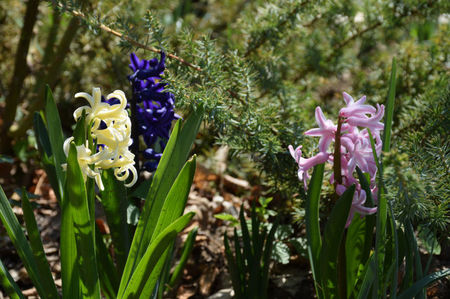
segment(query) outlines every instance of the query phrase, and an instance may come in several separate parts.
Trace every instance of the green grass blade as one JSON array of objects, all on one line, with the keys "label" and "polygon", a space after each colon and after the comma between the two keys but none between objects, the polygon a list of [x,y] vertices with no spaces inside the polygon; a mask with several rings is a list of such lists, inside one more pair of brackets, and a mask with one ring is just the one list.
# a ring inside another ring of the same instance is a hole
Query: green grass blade
[{"label": "green grass blade", "polygon": [[126,265],[124,269],[122,280],[128,281],[148,246],[155,230],[165,199],[172,185],[188,157],[192,145],[200,126],[203,114],[203,107],[198,107],[186,121],[183,127],[181,127],[181,119],[177,122],[170,137],[153,178],[143,209],[132,243]]},{"label": "green grass blade", "polygon": [[324,231],[322,247],[320,254],[320,272],[322,280],[322,286],[326,295],[325,297],[329,297],[333,294],[337,297],[338,287],[337,283],[338,279],[337,264],[339,248],[343,238],[345,230],[345,226],[349,213],[355,190],[355,185],[351,185],[338,200],[332,210]]},{"label": "green grass blade", "polygon": [[145,295],[151,295],[156,284],[159,273],[155,273],[154,269],[156,264],[161,261],[161,257],[180,231],[190,222],[194,214],[192,212],[182,216],[165,228],[149,246],[133,274],[122,295],[119,295],[119,298],[151,298]]},{"label": "green grass blade", "polygon": [[92,230],[92,222],[88,205],[88,197],[85,184],[77,158],[77,152],[75,144],[71,143],[67,162],[67,182],[66,180],[63,204],[69,203],[64,207],[71,210],[71,215],[77,253],[76,267],[78,268],[80,283],[81,295],[85,298],[100,298],[100,289],[95,250],[94,239],[94,233]]},{"label": "green grass blade", "polygon": [[424,277],[415,283],[413,285],[398,296],[398,299],[407,299],[415,297],[420,292],[424,290],[424,288],[435,281],[450,275],[450,269],[446,269],[441,271],[430,274]]},{"label": "green grass blade", "polygon": [[12,277],[6,268],[0,260],[0,284],[9,297],[13,299],[26,299],[20,290],[19,286],[17,285]]},{"label": "green grass blade", "polygon": [[190,231],[186,240],[183,247],[181,256],[179,262],[175,268],[170,278],[169,283],[169,287],[173,288],[178,282],[182,276],[183,270],[188,260],[193,248],[197,234],[198,230],[198,227],[196,227]]},{"label": "green grass blade", "polygon": [[308,198],[306,204],[305,216],[306,226],[306,230],[308,245],[307,243],[308,254],[311,266],[313,277],[316,284],[316,293],[319,294],[319,290],[317,284],[319,281],[319,257],[322,245],[319,221],[319,211],[320,195],[322,186],[324,169],[324,164],[321,164],[314,167],[314,169],[308,190]]},{"label": "green grass blade", "polygon": [[46,86],[45,95],[46,102],[45,107],[45,116],[47,124],[48,134],[51,147],[52,151],[52,155],[58,180],[59,191],[62,197],[63,191],[63,187],[65,179],[65,174],[62,169],[61,165],[66,162],[66,157],[63,150],[63,143],[64,141],[61,123],[58,110],[53,97],[50,87],[48,85]]},{"label": "green grass blade", "polygon": [[58,292],[51,273],[50,267],[47,260],[40,236],[38,228],[30,202],[25,188],[22,188],[22,207],[29,241],[36,261],[37,269],[39,273],[41,282],[43,287],[46,291],[46,296],[49,298],[59,298]]},{"label": "green grass blade", "polygon": [[102,179],[104,186],[104,191],[101,191],[100,194],[108,225],[109,225],[111,233],[112,242],[114,246],[115,259],[117,264],[117,271],[120,277],[125,266],[131,243],[127,221],[127,206],[128,208],[127,191],[123,182],[119,181],[115,178],[113,169],[110,169],[102,171]]},{"label": "green grass blade", "polygon": [[251,237],[244,214],[244,208],[242,204],[241,207],[239,217],[241,227],[243,244],[243,255],[247,263],[247,271],[249,275],[248,280],[248,292],[251,294],[257,294],[258,289],[257,282],[257,278],[259,271],[259,266],[257,263],[251,241]]},{"label": "green grass blade", "polygon": [[18,221],[2,188],[0,186],[0,218],[12,242],[16,249],[19,256],[24,264],[28,274],[40,296],[43,298],[47,298],[47,292],[42,284],[36,261],[33,255],[32,250],[23,231]]},{"label": "green grass blade", "polygon": [[[230,275],[233,288],[234,289],[236,298],[242,298],[244,295],[244,287],[243,283],[245,283],[241,278],[241,273],[239,273],[236,261],[234,258],[232,253],[230,247],[227,235],[225,232],[224,237],[225,257],[226,257],[228,264],[228,268]],[[236,233],[235,231],[235,235],[236,237]]]},{"label": "green grass blade", "polygon": [[270,230],[265,243],[265,246],[262,259],[263,260],[262,271],[261,287],[261,291],[264,296],[267,296],[268,285],[269,281],[269,271],[270,261],[272,254],[274,243],[275,233],[278,227],[279,221],[278,217],[273,224],[271,230]]},{"label": "green grass blade", "polygon": [[383,137],[382,142],[383,140],[383,146],[382,148],[383,152],[389,152],[390,148],[390,144],[392,127],[394,110],[395,97],[396,89],[396,62],[394,57],[392,60],[392,65],[389,83],[389,89],[388,93],[386,106],[384,124],[385,122]]}]

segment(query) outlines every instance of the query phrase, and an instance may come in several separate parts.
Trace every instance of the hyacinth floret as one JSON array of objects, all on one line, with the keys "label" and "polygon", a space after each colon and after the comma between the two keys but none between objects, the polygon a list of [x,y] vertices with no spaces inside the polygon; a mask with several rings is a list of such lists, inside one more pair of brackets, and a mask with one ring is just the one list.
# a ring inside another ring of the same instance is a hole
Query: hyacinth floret
[{"label": "hyacinth floret", "polygon": [[[101,170],[106,169],[113,168],[115,177],[120,181],[124,181],[128,179],[130,172],[133,176],[131,182],[124,186],[131,187],[136,183],[138,177],[137,172],[134,166],[134,154],[130,152],[129,147],[132,143],[131,134],[131,122],[126,110],[127,100],[124,93],[121,90],[117,90],[107,96],[106,101],[102,101],[101,92],[99,88],[93,88],[92,97],[89,93],[82,92],[75,95],[76,98],[84,98],[89,102],[89,106],[83,106],[75,110],[73,115],[75,120],[78,121],[84,112],[86,116],[85,121],[86,125],[89,126],[89,132],[93,140],[98,144],[96,153],[92,153],[88,145],[88,139],[84,144],[76,146],[78,162],[84,177],[90,177],[95,179],[96,183],[100,190],[105,190],[101,178]],[[66,156],[68,156],[70,144],[74,139],[73,137],[66,139],[63,146]]]},{"label": "hyacinth floret", "polygon": [[161,52],[160,61],[156,58],[149,60],[139,59],[135,53],[131,53],[130,58],[131,62],[129,66],[133,73],[129,78],[133,88],[133,95],[136,102],[136,118],[138,126],[138,134],[142,135],[147,148],[143,153],[144,158],[148,160],[144,163],[144,168],[149,171],[155,170],[161,157],[161,153],[156,151],[154,147],[158,144],[161,151],[164,149],[172,125],[172,121],[180,118],[174,111],[174,96],[172,93],[165,91],[166,83],[161,82],[161,76],[165,69],[165,53]]},{"label": "hyacinth floret", "polygon": [[[370,187],[375,200],[377,187],[375,183],[377,168],[373,153],[368,128],[374,137],[376,155],[379,156],[381,152],[382,144],[380,136],[380,132],[385,126],[380,122],[384,115],[384,105],[377,105],[376,108],[370,105],[365,104],[366,98],[365,96],[356,101],[348,94],[344,92],[343,95],[346,106],[340,109],[339,114],[339,118],[341,122],[340,137],[340,148],[341,170],[342,182],[339,183],[335,182],[334,172],[330,178],[330,183],[336,183],[336,193],[341,196],[347,188],[354,184],[356,185],[356,189],[349,214],[347,220],[346,227],[348,227],[356,212],[362,216],[375,213],[378,208],[364,206],[367,195],[355,177],[356,166],[360,168],[362,172],[370,174]],[[298,165],[298,176],[300,181],[303,181],[305,190],[307,187],[307,182],[311,176],[307,172],[316,165],[327,162],[334,163],[334,154],[329,151],[330,145],[335,141],[338,128],[331,120],[326,118],[319,106],[315,111],[315,117],[319,128],[310,129],[304,133],[308,136],[320,137],[319,144],[319,152],[314,156],[310,158],[306,158],[302,157],[302,146],[295,148],[291,145],[288,146],[291,155],[295,160]]]}]

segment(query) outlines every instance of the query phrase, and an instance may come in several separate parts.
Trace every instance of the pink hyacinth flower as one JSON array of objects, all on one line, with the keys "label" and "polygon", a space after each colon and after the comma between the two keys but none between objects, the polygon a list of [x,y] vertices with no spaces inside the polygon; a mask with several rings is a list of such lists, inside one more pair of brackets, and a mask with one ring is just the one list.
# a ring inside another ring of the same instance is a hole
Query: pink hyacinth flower
[{"label": "pink hyacinth flower", "polygon": [[305,158],[301,157],[302,153],[301,150],[302,146],[297,147],[294,151],[293,145],[289,145],[288,148],[292,157],[294,158],[297,163],[299,168],[298,173],[299,180],[303,181],[305,190],[307,189],[307,179],[309,179],[309,175],[308,175],[307,171],[316,165],[324,163],[328,160],[329,154],[322,152],[320,152],[316,155],[310,158]]},{"label": "pink hyacinth flower", "polygon": [[[363,190],[356,190],[353,197],[352,201],[352,205],[350,209],[346,224],[346,228],[350,225],[355,213],[357,213],[361,215],[361,216],[366,215],[374,214],[377,210],[376,206],[372,208],[368,207],[365,207],[364,204],[366,200],[366,192]],[[336,194],[341,195],[345,192],[346,188],[342,185],[338,185],[336,188]]]},{"label": "pink hyacinth flower", "polygon": [[380,122],[384,115],[384,105],[381,105],[377,104],[377,113],[369,118],[370,117],[368,117],[364,115],[355,116],[351,116],[347,118],[347,123],[352,126],[356,126],[368,128],[372,131],[381,130],[384,128],[384,124]]},{"label": "pink hyacinth flower", "polygon": [[315,111],[315,117],[319,128],[310,129],[303,134],[311,136],[321,137],[319,141],[319,150],[325,153],[331,143],[335,137],[337,126],[333,124],[331,120],[326,119],[320,107],[317,107]]},{"label": "pink hyacinth flower", "polygon": [[355,103],[351,96],[345,92],[343,92],[343,96],[347,106],[341,109],[339,113],[341,117],[359,116],[363,116],[366,114],[375,114],[376,110],[373,106],[367,105],[363,105],[366,100],[366,96],[364,96],[357,101]]}]

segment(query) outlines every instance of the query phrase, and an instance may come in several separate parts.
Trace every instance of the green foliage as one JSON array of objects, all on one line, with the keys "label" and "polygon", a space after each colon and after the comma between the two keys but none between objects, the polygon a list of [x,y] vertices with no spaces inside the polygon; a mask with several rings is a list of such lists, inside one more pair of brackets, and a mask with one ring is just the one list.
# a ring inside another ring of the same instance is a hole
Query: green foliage
[{"label": "green foliage", "polygon": [[[87,145],[91,151],[95,151],[96,144],[87,130],[84,111],[75,128],[67,159],[62,149],[62,132],[55,104],[48,88],[46,113],[34,115],[35,128],[39,148],[50,176],[55,176],[50,181],[56,191],[61,183],[64,187],[61,191],[61,234],[60,238],[62,291],[63,298],[101,298],[101,292],[108,298],[150,298],[154,290],[161,298],[164,290],[158,293],[156,285],[162,280],[163,266],[171,263],[171,257],[168,253],[178,233],[185,228],[195,213],[188,213],[182,216],[195,171],[196,165],[195,156],[186,162],[191,147],[195,138],[203,116],[202,107],[197,107],[183,125],[178,121],[165,149],[158,168],[148,189],[145,185],[139,192],[147,191],[144,211],[139,219],[136,232],[131,241],[127,219],[127,190],[122,182],[116,181],[113,171],[103,170],[104,190],[99,193],[109,224],[115,254],[111,256],[95,223],[95,202],[96,196],[94,180],[81,172],[78,148],[79,144]],[[0,217],[21,258],[34,285],[42,298],[55,298],[59,297],[43,248],[33,211],[26,190],[22,190],[22,205],[29,242],[25,236],[19,223],[12,210],[8,200],[0,187]],[[1,265],[0,279],[7,291],[14,297],[23,297],[20,291],[5,268]],[[182,259],[172,280],[172,285],[176,282],[192,248],[195,234],[191,234],[190,240],[187,244]],[[143,246],[141,251],[136,250],[136,244]],[[55,155],[59,151],[63,156]],[[48,123],[43,122],[44,117]]]},{"label": "green foliage", "polygon": [[[431,82],[438,80],[445,72],[445,66],[448,62],[449,25],[440,20],[441,14],[449,9],[448,1],[420,1],[416,0],[384,1],[293,1],[241,1],[237,0],[197,2],[185,1],[119,2],[106,0],[89,2],[75,1],[52,1],[53,5],[41,8],[41,22],[36,25],[39,34],[32,39],[41,51],[32,58],[33,69],[24,85],[25,95],[22,105],[38,91],[43,93],[45,80],[58,75],[61,69],[70,70],[59,80],[52,80],[51,86],[59,85],[55,92],[60,99],[59,108],[67,112],[69,95],[75,90],[88,90],[94,82],[107,88],[119,85],[130,95],[127,79],[127,52],[140,48],[155,51],[161,49],[176,56],[169,56],[167,60],[168,71],[164,74],[170,90],[175,94],[177,108],[183,112],[199,103],[203,103],[209,124],[207,133],[216,136],[215,143],[230,145],[233,154],[248,154],[256,163],[255,173],[271,193],[277,193],[287,198],[301,190],[295,176],[295,170],[286,149],[289,144],[304,144],[306,153],[311,141],[304,141],[302,135],[305,127],[313,122],[310,112],[318,103],[327,110],[334,109],[343,90],[368,96],[369,101],[381,102],[381,95],[387,89],[389,62],[393,55],[397,56],[399,80],[397,84],[399,111],[403,111],[411,99],[422,93]],[[7,26],[0,30],[4,39],[18,35],[18,29],[11,20],[16,20],[17,9],[7,9],[5,14]],[[7,57],[14,52],[8,47],[0,59],[0,74],[8,74]],[[68,23],[75,19],[81,23],[76,31],[71,40],[62,38],[62,32],[71,32]],[[14,125],[9,131],[23,133],[27,130]],[[140,56],[149,59],[155,54],[137,51]],[[56,64],[60,66],[58,71],[50,74]],[[5,7],[12,4],[10,0],[0,4]],[[70,126],[67,120],[63,120],[64,129]],[[68,44],[72,51],[62,51]],[[29,108],[30,116],[37,104]]]},{"label": "green foliage", "polygon": [[270,258],[272,254],[274,237],[277,230],[278,223],[273,224],[269,232],[266,227],[262,226],[253,205],[251,213],[251,222],[249,228],[245,219],[243,205],[241,208],[239,216],[240,225],[242,232],[242,242],[240,241],[236,228],[234,228],[234,235],[233,239],[234,247],[234,251],[231,250],[230,243],[227,234],[224,234],[225,254],[228,263],[228,267],[231,277],[232,283],[236,298],[267,298],[267,292],[269,277]]},{"label": "green foliage", "polygon": [[448,218],[450,198],[450,179],[448,175],[450,162],[450,143],[449,139],[450,125],[450,92],[448,77],[444,77],[428,88],[426,93],[412,101],[399,118],[399,126],[396,132],[398,137],[395,142],[398,150],[386,156],[386,164],[390,165],[386,169],[386,182],[390,191],[388,195],[393,202],[395,212],[402,221],[409,219],[415,225],[421,225],[438,236],[441,241],[448,241],[447,233],[449,222]]}]

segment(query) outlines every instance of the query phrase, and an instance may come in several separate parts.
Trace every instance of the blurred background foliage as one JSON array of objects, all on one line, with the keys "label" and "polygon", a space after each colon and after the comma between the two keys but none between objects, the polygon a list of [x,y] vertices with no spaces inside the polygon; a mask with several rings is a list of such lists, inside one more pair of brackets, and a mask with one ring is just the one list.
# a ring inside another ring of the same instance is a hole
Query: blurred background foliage
[{"label": "blurred background foliage", "polygon": [[449,185],[449,94],[450,2],[446,0],[342,0],[302,1],[294,0],[262,1],[234,0],[76,1],[2,0],[0,4],[0,72],[1,153],[25,160],[35,155],[31,125],[33,112],[42,108],[44,86],[48,83],[55,93],[65,129],[73,125],[71,114],[77,104],[72,96],[79,91],[89,91],[95,86],[100,86],[105,94],[121,88],[131,98],[131,91],[127,77],[130,51],[135,51],[142,58],[149,59],[160,55],[144,46],[174,54],[189,62],[190,66],[170,57],[165,61],[168,68],[164,78],[175,95],[177,110],[183,115],[202,102],[208,115],[195,149],[207,156],[220,145],[227,145],[231,150],[229,172],[264,187],[263,194],[278,199],[273,202],[297,213],[302,211],[294,208],[303,199],[303,191],[297,177],[295,164],[287,150],[287,146],[303,144],[305,156],[310,157],[317,139],[302,137],[303,130],[315,126],[314,107],[320,105],[328,117],[335,120],[338,109],[343,103],[341,93],[345,91],[358,98],[366,94],[370,104],[385,102],[392,57],[397,57],[398,69],[394,144],[395,152],[389,155],[388,184],[399,215],[412,218],[418,223],[430,223],[432,231],[444,233],[448,227]]}]

